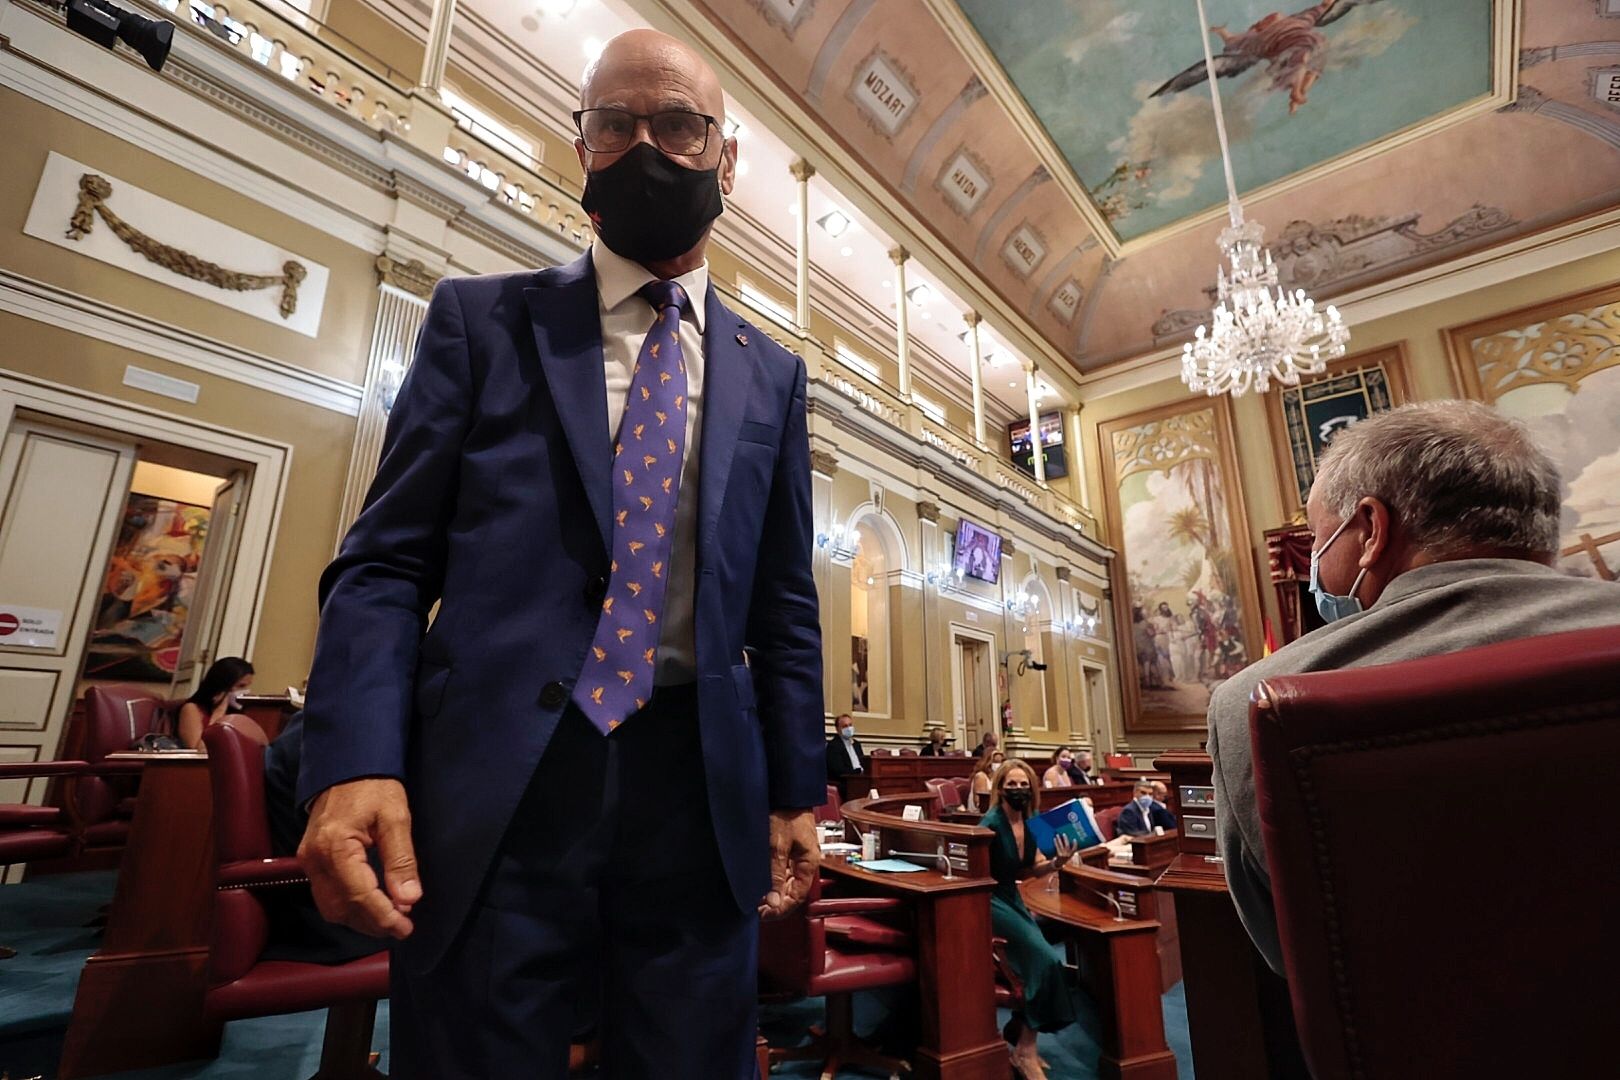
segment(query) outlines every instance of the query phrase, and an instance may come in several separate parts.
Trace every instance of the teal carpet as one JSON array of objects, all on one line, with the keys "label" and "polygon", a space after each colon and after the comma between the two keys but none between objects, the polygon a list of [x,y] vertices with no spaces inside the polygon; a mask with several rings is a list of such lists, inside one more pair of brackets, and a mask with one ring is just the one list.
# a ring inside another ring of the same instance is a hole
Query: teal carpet
[{"label": "teal carpet", "polygon": [[[13,1080],[54,1075],[80,969],[98,944],[99,931],[85,927],[113,894],[112,873],[88,873],[49,877],[18,885],[0,886],[0,942],[18,949],[18,957],[0,963],[0,1070]],[[317,1070],[325,1012],[315,1012],[228,1023],[218,1060],[117,1074],[120,1080],[225,1080],[304,1080]],[[1040,1047],[1052,1080],[1093,1080],[1100,1048],[1081,1024],[1056,1034],[1041,1036]],[[760,1022],[774,1045],[802,1041],[809,1026],[821,1020],[821,1001],[813,1000],[765,1009]],[[1182,1078],[1193,1077],[1184,997],[1180,983],[1163,997],[1165,1029]],[[856,1025],[863,1032],[877,1029],[888,1012],[883,995],[857,996]],[[379,1004],[373,1045],[383,1052],[382,1069],[387,1072],[388,1004]],[[815,1063],[804,1062],[781,1066],[772,1076],[790,1078],[819,1076]]]}]

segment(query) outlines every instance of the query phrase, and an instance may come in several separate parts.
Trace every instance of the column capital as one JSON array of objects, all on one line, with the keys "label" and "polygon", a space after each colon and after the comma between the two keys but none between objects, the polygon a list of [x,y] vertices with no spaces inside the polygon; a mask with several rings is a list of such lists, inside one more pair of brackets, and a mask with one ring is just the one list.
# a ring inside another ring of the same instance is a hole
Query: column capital
[{"label": "column capital", "polygon": [[977,327],[982,320],[981,316],[975,310],[969,310],[963,313],[963,321],[970,327]]},{"label": "column capital", "polygon": [[830,478],[836,476],[838,469],[838,459],[832,452],[813,447],[810,453],[812,471]]},{"label": "column capital", "polygon": [[383,254],[376,257],[374,264],[380,283],[391,285],[424,299],[430,297],[434,287],[443,275],[429,268],[422,260],[414,258],[404,261]]},{"label": "column capital", "polygon": [[941,508],[937,502],[926,500],[916,503],[916,510],[920,521],[931,523],[937,523],[941,516]]},{"label": "column capital", "polygon": [[911,257],[909,251],[902,246],[898,246],[888,252],[891,261],[897,265],[903,265]]},{"label": "column capital", "polygon": [[794,160],[789,166],[789,172],[799,182],[806,182],[816,174],[816,169],[804,159],[800,158]]},{"label": "column capital", "polygon": [[1027,375],[1034,376],[1039,369],[1033,359],[1020,357],[1020,365]]}]

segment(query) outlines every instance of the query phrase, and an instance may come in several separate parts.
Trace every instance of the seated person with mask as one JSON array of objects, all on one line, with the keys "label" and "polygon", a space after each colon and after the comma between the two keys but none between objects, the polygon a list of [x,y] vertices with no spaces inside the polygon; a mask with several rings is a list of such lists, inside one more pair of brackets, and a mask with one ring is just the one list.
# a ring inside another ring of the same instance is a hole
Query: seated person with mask
[{"label": "seated person with mask", "polygon": [[1176,820],[1167,808],[1156,800],[1152,781],[1143,780],[1135,785],[1133,801],[1123,808],[1116,822],[1115,830],[1118,835],[1136,836],[1151,834],[1157,826],[1168,830],[1176,828]]},{"label": "seated person with mask", "polygon": [[829,782],[838,783],[848,776],[867,773],[868,769],[868,759],[855,735],[854,719],[847,713],[837,717],[837,734],[827,742],[826,751],[827,773]]},{"label": "seated person with mask", "polygon": [[1327,624],[1239,672],[1215,690],[1210,703],[1208,751],[1213,761],[1219,854],[1242,923],[1273,970],[1284,972],[1253,781],[1249,719],[1250,696],[1261,680],[1289,674],[1388,664],[1513,639],[1620,624],[1620,584],[1569,576],[1554,568],[1560,547],[1561,483],[1557,468],[1521,425],[1481,403],[1438,400],[1408,405],[1362,420],[1339,434],[1320,463],[1305,511],[1313,535],[1310,589]]}]

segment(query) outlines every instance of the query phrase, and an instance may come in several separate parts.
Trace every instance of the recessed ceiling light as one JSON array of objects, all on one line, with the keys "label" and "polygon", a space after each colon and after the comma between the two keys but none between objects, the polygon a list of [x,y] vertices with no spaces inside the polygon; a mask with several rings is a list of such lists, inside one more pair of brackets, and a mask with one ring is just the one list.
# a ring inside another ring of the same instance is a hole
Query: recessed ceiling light
[{"label": "recessed ceiling light", "polygon": [[789,203],[788,212],[790,216],[797,217],[799,214],[799,207],[797,201]]},{"label": "recessed ceiling light", "polygon": [[556,18],[564,18],[569,15],[576,6],[577,0],[538,0],[536,7],[539,14]]},{"label": "recessed ceiling light", "polygon": [[847,231],[852,223],[850,219],[840,211],[835,209],[820,218],[817,223],[835,240]]},{"label": "recessed ceiling light", "polygon": [[1015,383],[1017,382],[1009,382],[1009,388],[1015,388],[1017,384]]},{"label": "recessed ceiling light", "polygon": [[921,318],[926,320],[932,317],[930,311],[924,310],[920,312]]},{"label": "recessed ceiling light", "polygon": [[841,256],[845,257],[849,257],[853,255],[853,248],[849,246],[845,246],[840,249]]},{"label": "recessed ceiling light", "polygon": [[600,57],[606,45],[599,39],[594,37],[587,37],[582,42],[582,49],[588,61],[593,63]]},{"label": "recessed ceiling light", "polygon": [[925,283],[920,283],[906,291],[908,298],[914,303],[921,305],[929,303],[934,299],[934,291]]},{"label": "recessed ceiling light", "polygon": [[745,130],[745,126],[739,121],[733,118],[729,118],[724,122],[723,131],[726,138],[736,138]]},{"label": "recessed ceiling light", "polygon": [[892,282],[888,280],[883,280],[880,286],[885,289],[892,288]]}]

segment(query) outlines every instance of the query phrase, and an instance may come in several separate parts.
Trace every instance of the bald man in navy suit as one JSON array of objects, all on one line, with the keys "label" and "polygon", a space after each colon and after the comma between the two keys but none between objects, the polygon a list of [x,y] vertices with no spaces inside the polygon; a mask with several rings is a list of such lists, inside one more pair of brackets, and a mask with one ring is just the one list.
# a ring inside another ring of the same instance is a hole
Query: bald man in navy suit
[{"label": "bald man in navy suit", "polygon": [[[724,306],[708,280],[705,245],[735,176],[736,140],[724,136],[724,100],[715,74],[684,44],[649,30],[616,37],[585,76],[576,126],[594,247],[567,267],[441,282],[430,303],[415,360],[394,404],[375,484],[321,585],[322,619],[308,696],[300,800],[314,800],[301,854],[325,916],[394,939],[390,1075],[397,1077],[564,1077],[570,1036],[600,1001],[604,1076],[619,1078],[753,1078],[758,914],[788,911],[809,891],[819,855],[812,810],[824,800],[822,661],[812,559],[805,364]],[[370,847],[381,849],[380,883],[365,860]]]}]

